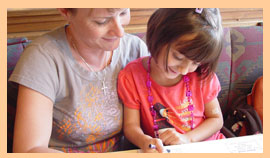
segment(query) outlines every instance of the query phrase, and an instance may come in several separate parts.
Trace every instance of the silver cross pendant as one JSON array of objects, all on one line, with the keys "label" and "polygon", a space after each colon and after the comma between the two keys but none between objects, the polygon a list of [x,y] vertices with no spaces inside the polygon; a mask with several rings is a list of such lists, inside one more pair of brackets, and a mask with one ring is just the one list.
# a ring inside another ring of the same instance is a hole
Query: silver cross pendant
[{"label": "silver cross pendant", "polygon": [[105,80],[103,80],[102,83],[102,88],[101,89],[103,90],[105,97],[106,95],[106,89],[108,88],[105,83]]}]

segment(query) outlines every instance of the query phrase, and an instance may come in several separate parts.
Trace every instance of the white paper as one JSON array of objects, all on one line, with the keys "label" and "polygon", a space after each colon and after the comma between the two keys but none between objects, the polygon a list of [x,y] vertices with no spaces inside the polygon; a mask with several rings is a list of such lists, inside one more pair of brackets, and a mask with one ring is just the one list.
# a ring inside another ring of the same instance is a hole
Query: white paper
[{"label": "white paper", "polygon": [[169,149],[171,153],[263,153],[263,134],[258,134],[256,135],[246,136],[230,138],[218,140],[207,141],[180,145],[166,146],[165,149]]}]

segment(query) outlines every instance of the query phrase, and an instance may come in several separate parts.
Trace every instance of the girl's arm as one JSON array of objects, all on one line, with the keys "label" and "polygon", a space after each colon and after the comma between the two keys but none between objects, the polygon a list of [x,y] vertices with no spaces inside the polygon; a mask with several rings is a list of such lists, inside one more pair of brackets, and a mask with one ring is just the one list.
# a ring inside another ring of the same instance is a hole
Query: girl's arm
[{"label": "girl's arm", "polygon": [[223,118],[219,103],[217,98],[216,98],[209,102],[210,103],[205,104],[205,116],[206,118],[198,127],[191,131],[186,134],[188,138],[189,138],[191,142],[195,142],[202,141],[206,139],[214,134],[223,127]]},{"label": "girl's arm", "polygon": [[48,148],[49,141],[51,134],[52,127],[53,109],[53,102],[48,98],[38,92],[24,86],[19,85],[17,108],[15,121],[14,134],[13,151],[22,153],[33,152],[40,152],[44,153],[48,152],[52,153],[53,152],[61,152],[56,150]]},{"label": "girl's arm", "polygon": [[160,130],[160,138],[165,145],[172,145],[188,143],[193,142],[197,142],[202,141],[213,135],[215,133],[222,128],[223,124],[223,118],[219,103],[217,98],[216,98],[211,101],[205,105],[205,116],[206,118],[199,126],[185,134],[181,134],[179,133],[173,128],[168,129],[164,130]]},{"label": "girl's arm", "polygon": [[151,136],[145,135],[140,126],[140,115],[139,110],[129,108],[125,106],[124,107],[124,133],[128,140],[130,141],[138,147],[142,149],[143,152],[155,152],[155,150],[149,148],[149,144],[151,144],[155,145],[158,152],[163,152],[163,147],[162,143],[160,139],[152,138]]}]

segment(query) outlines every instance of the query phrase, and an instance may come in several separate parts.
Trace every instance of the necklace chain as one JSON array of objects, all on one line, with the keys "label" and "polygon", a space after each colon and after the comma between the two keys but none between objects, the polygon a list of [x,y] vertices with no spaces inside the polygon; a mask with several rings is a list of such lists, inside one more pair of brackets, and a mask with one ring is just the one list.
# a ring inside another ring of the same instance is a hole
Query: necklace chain
[{"label": "necklace chain", "polygon": [[[154,108],[153,101],[154,98],[153,97],[151,91],[151,83],[152,85],[150,78],[151,66],[151,55],[148,60],[147,80],[147,81],[146,85],[148,89],[148,98],[147,98],[150,105],[150,111],[153,118],[153,124],[154,134],[156,138],[159,138],[158,130],[159,128],[158,126],[156,116],[157,118],[157,113]],[[190,123],[191,125],[191,129],[193,129],[194,123],[193,124],[194,113],[193,115],[194,106],[191,102],[191,98],[192,94],[189,87],[189,77],[186,75],[183,76],[183,77],[186,87],[186,96],[188,99],[188,103],[189,103],[188,107],[188,111],[192,112],[191,113],[191,119]]]},{"label": "necklace chain", "polygon": [[[76,51],[77,51],[80,58],[90,71],[93,72],[97,79],[102,82],[102,86],[101,90],[102,89],[104,93],[105,96],[106,94],[106,89],[108,89],[108,88],[105,83],[106,71],[105,67],[104,69],[104,73],[105,72],[103,80],[101,80],[93,69],[85,60],[80,54],[80,53],[77,48],[74,42],[73,43],[73,39],[74,38],[70,37],[70,42],[71,40],[72,45]],[[107,56],[108,56],[106,52],[105,57],[105,62],[104,60],[105,64],[107,60]]]}]

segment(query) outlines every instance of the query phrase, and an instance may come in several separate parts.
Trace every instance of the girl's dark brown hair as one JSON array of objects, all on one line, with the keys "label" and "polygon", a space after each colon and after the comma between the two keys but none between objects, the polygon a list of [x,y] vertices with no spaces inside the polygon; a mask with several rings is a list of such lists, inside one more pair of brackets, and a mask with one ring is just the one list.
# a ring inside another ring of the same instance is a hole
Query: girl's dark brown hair
[{"label": "girl's dark brown hair", "polygon": [[[166,68],[167,70],[167,64],[168,54],[170,50],[171,45],[173,44],[176,46],[176,50],[191,60],[201,63],[196,71],[202,79],[204,79],[212,75],[216,68],[219,57],[222,49],[223,39],[223,31],[221,18],[220,14],[219,9],[215,8],[204,8],[202,13],[195,12],[195,8],[176,8],[178,9],[170,8],[163,8],[155,11],[150,18],[147,25],[147,31],[146,42],[149,50],[154,59],[156,59],[164,46],[165,46],[167,51]],[[186,41],[180,39],[186,35],[195,35],[194,39]]]}]

